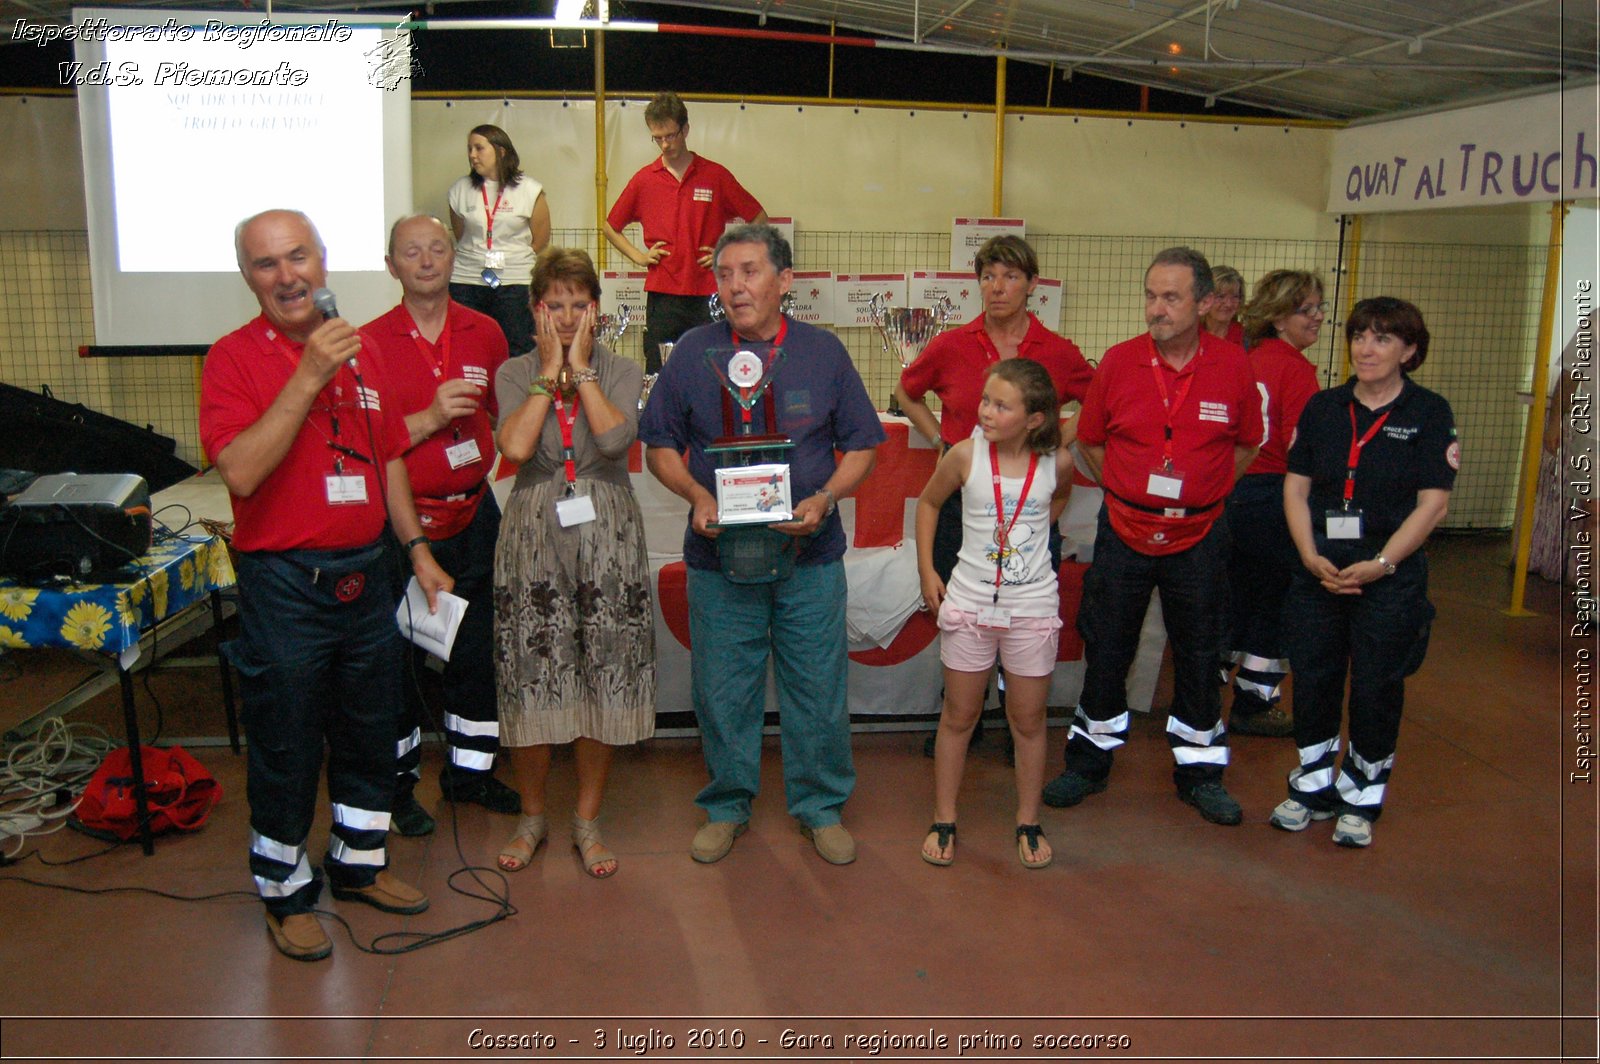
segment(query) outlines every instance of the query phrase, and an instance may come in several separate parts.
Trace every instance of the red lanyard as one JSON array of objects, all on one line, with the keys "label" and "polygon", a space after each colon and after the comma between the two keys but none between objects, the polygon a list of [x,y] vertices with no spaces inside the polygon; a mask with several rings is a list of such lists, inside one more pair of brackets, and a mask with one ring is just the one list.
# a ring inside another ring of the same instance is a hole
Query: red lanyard
[{"label": "red lanyard", "polygon": [[[371,461],[366,456],[337,442],[342,434],[337,412],[337,404],[342,397],[343,390],[336,373],[332,381],[334,400],[327,403],[332,439],[325,438],[330,448],[337,452],[334,459],[334,475],[344,475],[341,454],[364,461]],[[267,338],[294,369],[298,369],[303,349],[297,350],[273,328],[268,327],[264,330]]]},{"label": "red lanyard", "polygon": [[559,392],[553,397],[562,443],[562,454],[565,466],[565,474],[569,495],[576,481],[575,454],[573,440],[573,428],[579,412],[580,397],[574,393],[572,400],[572,414],[568,417],[564,400]]},{"label": "red lanyard", "polygon": [[442,381],[447,377],[450,364],[450,349],[451,345],[449,315],[447,308],[444,325],[437,345],[429,344],[422,336],[414,320],[403,304],[401,308],[409,325],[409,334],[420,352],[428,363],[436,380]]},{"label": "red lanyard", "polygon": [[1344,509],[1349,509],[1353,496],[1356,472],[1362,450],[1366,444],[1372,440],[1392,412],[1392,408],[1376,419],[1368,431],[1357,440],[1356,415],[1356,404],[1352,400],[1349,410],[1352,429],[1351,443],[1347,464],[1347,475],[1343,488]]},{"label": "red lanyard", "polygon": [[[271,327],[265,327],[265,334],[268,340],[274,344],[276,348],[290,364],[293,369],[298,370],[303,349],[298,350],[284,337]],[[339,382],[339,372],[336,372],[330,383],[336,400],[342,398],[343,390],[342,386]],[[338,431],[337,422],[335,419],[334,429],[336,436]],[[346,364],[341,364],[340,371],[346,369]]]},{"label": "red lanyard", "polygon": [[504,186],[500,187],[497,193],[496,199],[493,209],[489,205],[487,195],[486,186],[480,185],[480,193],[482,197],[486,214],[486,250],[492,250],[492,229],[495,216],[501,204],[504,190]]},{"label": "red lanyard", "polygon": [[[764,376],[770,372],[779,350],[786,336],[788,321],[787,317],[780,317],[780,324],[765,361]],[[741,404],[742,421],[746,424],[750,424],[752,419],[752,405]],[[730,325],[732,340],[736,348],[745,342]],[[743,399],[748,400],[752,389],[740,386],[740,392]],[[776,424],[767,424],[766,432],[777,432]],[[769,400],[769,407],[773,388],[769,383],[767,393]]]},{"label": "red lanyard", "polygon": [[997,546],[995,590],[993,602],[997,604],[1003,576],[1003,563],[1008,547],[1010,533],[1025,506],[1039,462],[1039,452],[1031,452],[1028,469],[1016,508],[1009,521],[1005,520],[997,446],[990,442],[989,449],[992,481],[996,506]]},{"label": "red lanyard", "polygon": [[[1153,341],[1147,337],[1151,350],[1151,366],[1158,391],[1166,412],[1166,422],[1164,428],[1163,450],[1164,468],[1169,471],[1173,469],[1173,423],[1175,414],[1182,406],[1194,381],[1194,373],[1180,374],[1181,386],[1176,387],[1174,399],[1169,399],[1162,363]],[[1201,351],[1197,348],[1195,358],[1199,357]]]}]

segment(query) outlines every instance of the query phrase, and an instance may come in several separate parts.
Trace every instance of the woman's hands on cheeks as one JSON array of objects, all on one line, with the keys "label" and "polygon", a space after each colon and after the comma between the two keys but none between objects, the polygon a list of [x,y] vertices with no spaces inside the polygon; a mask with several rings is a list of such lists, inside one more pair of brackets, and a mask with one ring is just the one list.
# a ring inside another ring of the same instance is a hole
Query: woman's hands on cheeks
[{"label": "woman's hands on cheeks", "polygon": [[576,373],[589,369],[593,351],[594,338],[598,319],[597,304],[591,301],[584,312],[567,355],[567,360]]},{"label": "woman's hands on cheeks", "polygon": [[548,308],[541,302],[535,308],[535,321],[537,346],[541,375],[554,379],[559,372],[564,360],[564,351]]}]

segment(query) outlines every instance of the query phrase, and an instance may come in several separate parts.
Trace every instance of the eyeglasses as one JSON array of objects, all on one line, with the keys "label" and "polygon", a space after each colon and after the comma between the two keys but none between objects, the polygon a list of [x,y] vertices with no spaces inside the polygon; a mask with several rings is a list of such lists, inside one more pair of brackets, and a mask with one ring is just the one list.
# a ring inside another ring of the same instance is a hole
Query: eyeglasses
[{"label": "eyeglasses", "polygon": [[1297,308],[1293,313],[1302,316],[1325,315],[1330,306],[1329,302],[1324,300],[1316,303],[1308,303]]},{"label": "eyeglasses", "polygon": [[671,132],[657,135],[653,134],[650,139],[656,146],[661,147],[681,139],[683,135],[683,130],[681,127]]}]

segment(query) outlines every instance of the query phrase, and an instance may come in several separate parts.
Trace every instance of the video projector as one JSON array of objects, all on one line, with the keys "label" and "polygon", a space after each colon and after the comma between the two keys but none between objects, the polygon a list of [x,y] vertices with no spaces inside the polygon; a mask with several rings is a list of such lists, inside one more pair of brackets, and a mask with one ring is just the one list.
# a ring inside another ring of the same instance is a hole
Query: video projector
[{"label": "video projector", "polygon": [[31,584],[64,578],[76,581],[111,582],[117,573],[152,549],[152,523],[148,485],[142,477],[132,474],[61,474],[41,476],[0,510],[0,572]]}]

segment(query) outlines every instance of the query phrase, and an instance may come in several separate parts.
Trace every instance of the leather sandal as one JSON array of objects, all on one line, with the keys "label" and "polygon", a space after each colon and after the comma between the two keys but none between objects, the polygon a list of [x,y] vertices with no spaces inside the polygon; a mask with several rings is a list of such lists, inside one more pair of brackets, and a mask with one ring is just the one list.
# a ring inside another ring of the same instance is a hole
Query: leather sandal
[{"label": "leather sandal", "polygon": [[[574,813],[572,820],[572,830],[573,844],[586,874],[597,879],[609,878],[617,872],[617,857],[603,843],[598,827],[598,819],[585,819]],[[609,862],[613,866],[607,871],[601,871],[602,866]]]},{"label": "leather sandal", "polygon": [[[936,835],[938,848],[941,853],[953,844],[957,831],[955,822],[935,822],[929,827],[928,835]],[[950,857],[940,857],[930,856],[925,846],[926,840],[925,836],[924,847],[921,851],[922,859],[929,864],[942,867],[952,865],[954,858],[953,849]]]},{"label": "leather sandal", "polygon": [[1039,842],[1045,836],[1039,824],[1017,825],[1015,830],[1018,848],[1019,859],[1023,866],[1029,869],[1042,869],[1051,864],[1053,859],[1053,852],[1039,858]]},{"label": "leather sandal", "polygon": [[502,848],[498,856],[499,867],[506,872],[517,872],[527,867],[540,847],[547,840],[548,830],[546,817],[543,813],[522,816],[512,837]]}]

